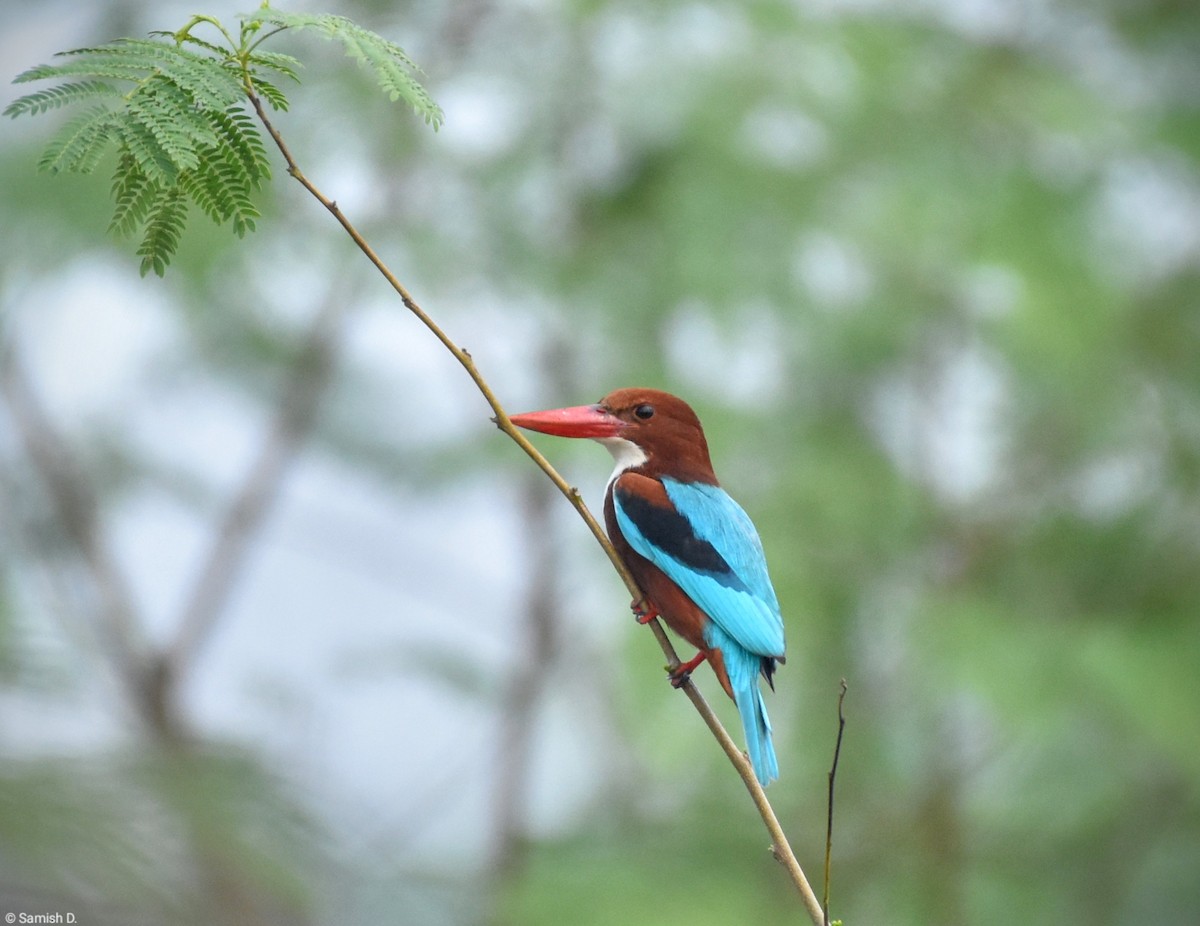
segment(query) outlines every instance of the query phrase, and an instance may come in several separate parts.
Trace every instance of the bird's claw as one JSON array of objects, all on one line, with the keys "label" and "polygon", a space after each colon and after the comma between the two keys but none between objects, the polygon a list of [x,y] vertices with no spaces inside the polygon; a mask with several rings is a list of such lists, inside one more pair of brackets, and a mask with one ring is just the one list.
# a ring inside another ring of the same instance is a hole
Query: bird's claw
[{"label": "bird's claw", "polygon": [[692,671],[707,658],[707,652],[699,651],[693,658],[674,667],[667,666],[668,679],[673,687],[678,689],[684,685],[690,677]]},{"label": "bird's claw", "polygon": [[647,624],[658,616],[658,612],[649,601],[647,598],[631,601],[631,609],[636,619],[639,624]]}]

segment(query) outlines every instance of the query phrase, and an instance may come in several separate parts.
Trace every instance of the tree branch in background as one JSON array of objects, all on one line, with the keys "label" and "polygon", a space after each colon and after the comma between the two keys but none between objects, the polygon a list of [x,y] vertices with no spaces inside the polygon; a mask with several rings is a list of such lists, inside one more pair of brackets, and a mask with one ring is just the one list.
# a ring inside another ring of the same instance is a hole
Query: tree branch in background
[{"label": "tree branch in background", "polygon": [[101,602],[93,630],[135,713],[153,729],[164,730],[169,720],[161,704],[155,700],[150,646],[144,636],[134,595],[100,525],[98,500],[84,473],[43,408],[12,340],[3,347],[0,359],[0,386],[27,455],[42,478],[62,528],[87,568]]},{"label": "tree branch in background", "polygon": [[163,654],[163,670],[167,686],[174,691],[210,635],[244,567],[252,544],[274,505],[288,471],[313,427],[320,402],[329,385],[341,344],[340,325],[349,303],[343,287],[333,285],[310,325],[281,390],[274,420],[217,530],[190,594],[186,597],[173,645]]},{"label": "tree branch in background", "polygon": [[[175,645],[158,653],[144,635],[145,624],[129,584],[104,534],[97,495],[38,399],[13,343],[6,344],[0,357],[0,388],[32,465],[41,475],[61,527],[86,567],[100,601],[98,619],[89,630],[97,636],[112,670],[165,764],[157,770],[169,777],[177,773],[177,759],[190,764],[208,761],[190,738],[188,720],[178,705],[185,672],[212,631],[251,547],[310,428],[330,377],[340,343],[339,322],[346,303],[343,287],[331,287],[330,295],[312,323],[285,380],[274,421],[253,464],[214,537],[194,590],[187,598]],[[279,921],[271,907],[273,900],[247,873],[230,864],[221,847],[213,845],[210,827],[196,817],[195,808],[187,804],[178,810],[178,823],[201,894],[212,899],[202,915],[214,922],[231,926],[260,926]]]},{"label": "tree branch in background", "polygon": [[179,740],[186,728],[177,703],[183,678],[211,633],[245,564],[252,543],[268,515],[286,476],[313,424],[319,403],[329,382],[340,344],[339,325],[347,304],[342,288],[334,286],[309,328],[283,385],[275,417],[258,453],[216,531],[191,592],[185,596],[173,644],[159,654],[147,641],[131,587],[103,536],[95,493],[39,402],[14,345],[8,344],[0,371],[0,387],[20,433],[26,452],[44,481],[61,524],[88,569],[101,600],[98,629],[105,652],[140,715],[154,731],[168,739]]},{"label": "tree branch in background", "polygon": [[[463,367],[493,411],[495,424],[527,454],[577,510],[621,577],[634,600],[640,600],[644,595],[631,575],[621,562],[613,546],[583,501],[578,489],[569,485],[539,451],[511,423],[505,410],[477,368],[469,352],[455,343],[421,307],[339,208],[336,202],[324,195],[299,167],[281,135],[271,122],[261,101],[248,82],[246,91],[257,115],[287,163],[288,171],[338,222],[399,296],[406,307],[443,345]],[[813,923],[822,926],[824,919],[822,908],[792,850],[773,810],[747,759],[729,735],[690,677],[681,687],[717,740],[742,779],[754,802],[772,839],[772,852],[791,878]],[[656,619],[649,624],[672,669],[681,665],[678,657],[660,622]]]},{"label": "tree branch in background", "polygon": [[[496,769],[493,828],[488,877],[490,893],[495,897],[521,868],[525,855],[524,823],[529,790],[529,774],[536,718],[547,670],[557,649],[558,592],[556,578],[560,565],[551,516],[552,490],[543,479],[530,477],[522,486],[526,546],[533,554],[521,607],[522,617],[515,668],[507,683],[500,707],[501,727]],[[500,904],[492,903],[493,912],[500,909]]]}]

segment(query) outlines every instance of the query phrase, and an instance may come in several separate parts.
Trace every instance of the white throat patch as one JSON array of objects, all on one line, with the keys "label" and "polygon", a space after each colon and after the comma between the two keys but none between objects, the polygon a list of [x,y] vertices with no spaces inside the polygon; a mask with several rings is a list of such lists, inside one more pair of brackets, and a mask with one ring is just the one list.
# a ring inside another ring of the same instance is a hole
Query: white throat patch
[{"label": "white throat patch", "polygon": [[595,438],[596,442],[606,446],[615,461],[615,467],[606,485],[606,490],[616,478],[626,471],[644,464],[648,458],[642,448],[627,439],[616,437],[609,438]]}]

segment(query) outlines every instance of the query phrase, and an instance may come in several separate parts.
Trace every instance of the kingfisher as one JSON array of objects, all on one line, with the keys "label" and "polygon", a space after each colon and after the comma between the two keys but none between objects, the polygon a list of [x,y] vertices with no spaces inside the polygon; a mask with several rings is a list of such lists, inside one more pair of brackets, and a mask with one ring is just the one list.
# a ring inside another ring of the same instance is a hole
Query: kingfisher
[{"label": "kingfisher", "polygon": [[759,676],[773,688],[776,665],[785,661],[784,626],[759,536],[747,513],[720,487],[712,466],[707,443],[699,418],[685,401],[667,392],[646,388],[623,388],[608,394],[596,404],[518,414],[509,419],[518,427],[558,436],[593,439],[608,448],[616,464],[603,497],[607,536],[646,597],[631,606],[642,624],[660,615],[671,629],[698,650],[695,656],[669,673],[676,688],[706,659],[727,694],[735,701],[744,730],[749,758],[759,782],[764,786],[778,777],[778,764]]}]

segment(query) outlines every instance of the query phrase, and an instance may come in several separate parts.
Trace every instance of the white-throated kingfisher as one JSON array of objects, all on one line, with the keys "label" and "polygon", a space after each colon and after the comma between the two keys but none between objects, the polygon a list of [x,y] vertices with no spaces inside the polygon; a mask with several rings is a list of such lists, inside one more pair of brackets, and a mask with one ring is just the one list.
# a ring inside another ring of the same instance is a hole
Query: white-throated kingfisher
[{"label": "white-throated kingfisher", "polygon": [[516,415],[509,419],[519,427],[559,436],[594,439],[608,448],[617,464],[605,490],[604,508],[605,526],[616,551],[647,597],[633,606],[643,624],[657,614],[699,652],[671,674],[677,687],[701,661],[707,660],[739,711],[754,772],[764,786],[779,775],[771,728],[758,680],[760,673],[772,686],[776,663],[785,660],[784,626],[759,537],[746,512],[721,488],[714,473],[701,423],[689,405],[671,394],[647,388],[625,388],[610,393],[597,404]]}]

